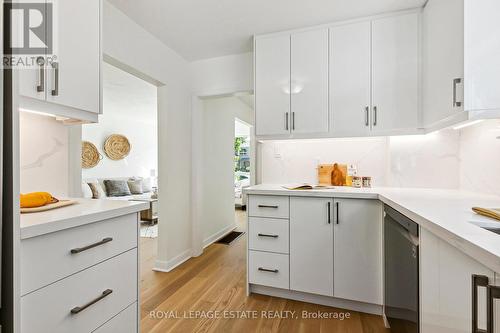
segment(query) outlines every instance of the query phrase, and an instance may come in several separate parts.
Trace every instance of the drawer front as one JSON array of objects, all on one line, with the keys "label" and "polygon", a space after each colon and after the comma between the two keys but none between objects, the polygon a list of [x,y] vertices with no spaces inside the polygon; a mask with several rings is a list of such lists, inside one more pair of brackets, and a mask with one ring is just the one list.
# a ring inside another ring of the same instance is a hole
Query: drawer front
[{"label": "drawer front", "polygon": [[[37,333],[41,332],[62,333],[88,333],[98,328],[126,308],[137,301],[138,286],[137,275],[137,248],[120,255],[27,295],[21,298],[21,329],[23,333]],[[76,314],[71,312],[78,307],[82,308],[86,305],[100,297],[104,297]],[[105,296],[104,291],[113,291]]]},{"label": "drawer front", "polygon": [[137,319],[138,314],[137,310],[137,303],[134,303],[114,317],[109,321],[102,326],[97,329],[94,333],[134,333],[138,332]]},{"label": "drawer front", "polygon": [[[21,241],[21,295],[24,295],[56,281],[131,249],[137,247],[138,228],[137,213],[123,216],[61,231],[27,239]],[[77,253],[71,253],[72,250],[99,243],[99,245]]]},{"label": "drawer front", "polygon": [[249,217],[249,249],[253,250],[273,252],[287,254],[289,253],[289,224],[288,220],[278,219],[263,218]]},{"label": "drawer front", "polygon": [[289,219],[289,197],[285,196],[277,196],[255,195],[249,195],[249,216],[256,217],[263,217],[276,218]]},{"label": "drawer front", "polygon": [[289,289],[289,256],[284,254],[278,254],[265,252],[249,251],[248,265],[249,283],[278,288]]}]

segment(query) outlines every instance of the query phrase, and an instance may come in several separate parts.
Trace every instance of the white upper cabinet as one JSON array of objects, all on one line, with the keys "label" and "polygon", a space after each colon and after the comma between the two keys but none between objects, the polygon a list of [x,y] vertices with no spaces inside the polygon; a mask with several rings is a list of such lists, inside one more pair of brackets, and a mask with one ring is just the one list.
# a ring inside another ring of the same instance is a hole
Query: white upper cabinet
[{"label": "white upper cabinet", "polygon": [[48,66],[47,81],[47,101],[81,110],[98,113],[100,109],[100,64],[101,60],[100,49],[100,0],[52,0],[53,6],[54,23],[58,24],[54,28],[54,53],[57,57],[56,61]]},{"label": "white upper cabinet", "polygon": [[434,1],[430,0],[427,4],[423,12],[423,70],[424,74],[423,79],[423,125],[430,125],[464,110],[463,101],[463,94],[464,62],[463,16],[464,12],[463,1],[451,0],[444,0]]},{"label": "white upper cabinet", "polygon": [[370,115],[371,105],[371,86],[370,82],[371,72],[371,23],[368,21],[338,26],[330,29],[330,102],[332,114],[331,124],[332,132],[337,135],[351,135],[360,136],[369,135],[371,127]]},{"label": "white upper cabinet", "polygon": [[290,289],[292,290],[328,296],[333,296],[333,199],[329,198],[295,197],[290,197]]},{"label": "white upper cabinet", "polygon": [[373,131],[377,133],[408,133],[418,128],[419,94],[419,13],[400,15],[374,20],[372,24],[372,121]]},{"label": "white upper cabinet", "polygon": [[307,31],[293,34],[291,36],[291,121],[291,128],[292,134],[327,133],[329,129],[328,122],[329,118],[328,97],[328,29],[324,29]]},{"label": "white upper cabinet", "polygon": [[374,304],[382,305],[382,287],[383,283],[382,276],[382,229],[383,207],[380,201],[376,200],[350,199],[335,199],[334,249],[334,296],[338,298],[354,300]]},{"label": "white upper cabinet", "polygon": [[290,35],[282,35],[277,37],[268,37],[256,39],[255,44],[255,101],[256,123],[256,135],[289,135],[291,127],[290,100]]},{"label": "white upper cabinet", "polygon": [[64,117],[89,121],[97,121],[97,114],[101,113],[101,31],[101,0],[55,0],[46,3],[48,11],[52,13],[52,34],[49,25],[44,22],[46,35],[50,34],[53,42],[53,49],[51,53],[43,54],[39,57],[42,61],[36,68],[19,70],[19,77],[20,107],[53,114]]}]

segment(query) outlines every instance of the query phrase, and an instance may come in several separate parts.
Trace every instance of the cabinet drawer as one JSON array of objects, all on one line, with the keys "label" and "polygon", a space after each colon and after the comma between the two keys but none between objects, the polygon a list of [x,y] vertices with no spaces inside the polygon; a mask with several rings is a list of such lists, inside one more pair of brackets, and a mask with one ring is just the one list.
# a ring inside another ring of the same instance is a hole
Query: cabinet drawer
[{"label": "cabinet drawer", "polygon": [[[98,328],[130,305],[137,301],[137,248],[120,255],[27,295],[21,298],[21,324],[23,333],[49,332],[54,333],[88,333]],[[78,306],[82,310],[77,313],[71,313],[76,311]],[[105,291],[112,291],[104,297]],[[99,297],[103,298],[96,301]]]},{"label": "cabinet drawer", "polygon": [[[137,214],[131,214],[107,220],[27,239],[21,241],[21,295],[24,295],[56,281],[131,249],[137,247],[138,227]],[[85,246],[94,245],[96,246],[83,250]],[[84,251],[72,253],[76,248]]]},{"label": "cabinet drawer", "polygon": [[249,216],[256,217],[282,218],[286,219],[289,218],[289,197],[285,196],[277,196],[255,195],[251,195],[249,198]]},{"label": "cabinet drawer", "polygon": [[273,252],[288,254],[289,252],[289,221],[281,219],[259,218],[251,217],[249,219],[249,249],[253,250]]},{"label": "cabinet drawer", "polygon": [[137,323],[137,318],[138,314],[137,309],[137,303],[134,303],[97,329],[94,333],[136,333],[138,328]]},{"label": "cabinet drawer", "polygon": [[284,254],[278,254],[265,252],[249,251],[248,265],[249,283],[278,288],[289,289],[289,256]]}]

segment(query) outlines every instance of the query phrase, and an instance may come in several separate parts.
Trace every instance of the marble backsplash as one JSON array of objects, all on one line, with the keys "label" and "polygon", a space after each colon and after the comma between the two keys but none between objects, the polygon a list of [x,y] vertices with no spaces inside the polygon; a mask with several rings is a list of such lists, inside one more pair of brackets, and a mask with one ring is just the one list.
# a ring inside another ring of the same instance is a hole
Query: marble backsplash
[{"label": "marble backsplash", "polygon": [[318,164],[336,162],[357,164],[360,175],[372,175],[374,186],[412,187],[462,189],[489,193],[500,194],[500,120],[491,120],[459,130],[448,129],[424,135],[368,138],[336,139],[264,142],[260,144],[259,154],[260,162],[259,167],[261,183],[278,183],[317,182],[316,169]]}]

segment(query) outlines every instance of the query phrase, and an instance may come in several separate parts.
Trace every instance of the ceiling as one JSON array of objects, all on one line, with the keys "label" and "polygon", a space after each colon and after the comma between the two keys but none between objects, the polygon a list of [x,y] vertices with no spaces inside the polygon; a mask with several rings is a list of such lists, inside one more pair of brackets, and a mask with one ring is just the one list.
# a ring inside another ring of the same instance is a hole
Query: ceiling
[{"label": "ceiling", "polygon": [[186,59],[190,61],[246,52],[250,52],[252,48],[251,39],[252,35],[279,31],[310,26],[347,19],[422,6],[426,0],[145,0],[141,1],[133,0],[107,0]]}]

